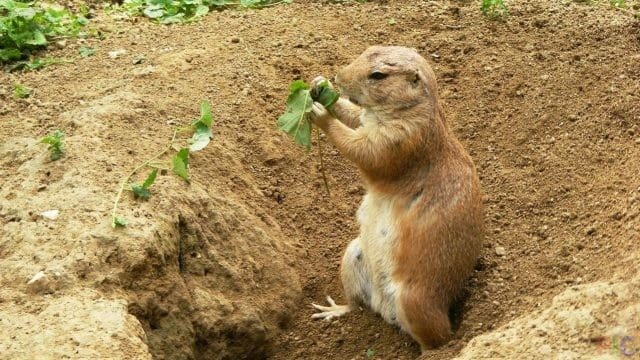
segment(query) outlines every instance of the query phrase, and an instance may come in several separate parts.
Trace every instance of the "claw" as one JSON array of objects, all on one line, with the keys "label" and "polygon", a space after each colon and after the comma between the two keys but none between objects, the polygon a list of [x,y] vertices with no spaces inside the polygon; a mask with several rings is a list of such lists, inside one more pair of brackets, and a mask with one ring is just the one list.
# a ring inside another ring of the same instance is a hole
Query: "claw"
[{"label": "claw", "polygon": [[347,313],[351,310],[349,305],[337,305],[333,299],[328,295],[326,299],[330,306],[323,306],[313,303],[312,302],[312,306],[316,309],[322,311],[317,313],[316,313],[311,316],[314,319],[323,319],[327,321],[341,316]]}]

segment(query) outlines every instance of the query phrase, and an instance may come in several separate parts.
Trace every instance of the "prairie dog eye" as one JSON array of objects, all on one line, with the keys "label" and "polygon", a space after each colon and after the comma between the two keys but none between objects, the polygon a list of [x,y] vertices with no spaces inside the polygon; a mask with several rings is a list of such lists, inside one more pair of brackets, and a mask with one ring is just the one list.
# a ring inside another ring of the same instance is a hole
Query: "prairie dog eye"
[{"label": "prairie dog eye", "polygon": [[389,75],[378,71],[374,71],[369,75],[369,79],[377,80],[381,80],[387,77]]}]

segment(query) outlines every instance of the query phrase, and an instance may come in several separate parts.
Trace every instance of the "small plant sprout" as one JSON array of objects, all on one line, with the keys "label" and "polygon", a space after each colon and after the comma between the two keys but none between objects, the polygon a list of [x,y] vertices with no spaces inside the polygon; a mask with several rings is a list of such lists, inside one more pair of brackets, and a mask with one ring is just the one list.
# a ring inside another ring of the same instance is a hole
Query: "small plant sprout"
[{"label": "small plant sprout", "polygon": [[502,19],[508,15],[508,10],[506,6],[502,0],[482,0],[481,6],[481,10],[484,15],[493,20]]},{"label": "small plant sprout", "polygon": [[96,49],[91,47],[80,47],[79,50],[79,54],[83,57],[87,57],[92,56],[96,53]]},{"label": "small plant sprout", "polygon": [[51,152],[50,157],[53,161],[60,159],[63,154],[63,145],[62,140],[64,136],[64,133],[58,130],[57,130],[52,133],[40,139],[40,142],[49,145],[48,148]]},{"label": "small plant sprout", "polygon": [[135,167],[121,182],[115,198],[111,216],[111,221],[112,227],[125,227],[127,223],[126,219],[118,215],[117,208],[127,184],[134,175],[144,168],[151,168],[151,171],[142,183],[133,183],[129,185],[135,199],[148,200],[152,194],[149,189],[154,183],[158,173],[158,169],[168,169],[170,166],[162,162],[162,157],[171,151],[177,144],[177,134],[184,131],[193,131],[193,136],[189,139],[180,141],[190,143],[188,147],[183,146],[171,159],[171,164],[173,172],[189,183],[189,157],[190,153],[204,149],[208,144],[212,136],[211,127],[213,120],[210,104],[206,101],[202,101],[200,107],[201,114],[199,118],[193,121],[189,127],[174,129],[172,138],[162,151]]},{"label": "small plant sprout", "polygon": [[372,359],[375,355],[375,350],[371,348],[370,348],[366,350],[365,355],[367,359]]},{"label": "small plant sprout", "polygon": [[134,197],[139,198],[143,200],[147,200],[150,195],[149,187],[153,184],[157,175],[158,169],[154,168],[142,184],[131,184],[131,189],[134,193]]},{"label": "small plant sprout", "polygon": [[13,96],[17,98],[23,99],[27,98],[31,95],[32,91],[31,89],[21,84],[17,83],[15,83],[13,87]]}]

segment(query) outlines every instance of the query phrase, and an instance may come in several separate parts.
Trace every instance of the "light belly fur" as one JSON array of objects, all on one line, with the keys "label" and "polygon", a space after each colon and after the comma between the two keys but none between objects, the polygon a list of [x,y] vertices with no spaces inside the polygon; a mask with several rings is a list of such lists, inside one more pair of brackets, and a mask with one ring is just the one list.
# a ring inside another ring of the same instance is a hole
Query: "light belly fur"
[{"label": "light belly fur", "polygon": [[396,240],[395,237],[393,213],[393,197],[383,197],[370,192],[364,198],[357,215],[360,226],[359,242],[362,250],[364,263],[371,277],[371,294],[370,305],[373,310],[381,314],[384,319],[391,323],[397,323],[396,316],[396,300],[399,288],[397,283],[391,278],[394,268],[392,257]]}]

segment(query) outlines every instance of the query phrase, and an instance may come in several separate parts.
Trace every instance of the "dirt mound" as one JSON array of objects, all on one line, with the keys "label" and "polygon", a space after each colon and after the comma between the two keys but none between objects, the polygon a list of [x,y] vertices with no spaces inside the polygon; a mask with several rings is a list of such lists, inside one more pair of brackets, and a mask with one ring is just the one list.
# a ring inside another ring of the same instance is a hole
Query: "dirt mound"
[{"label": "dirt mound", "polygon": [[[108,215],[119,177],[134,165],[136,158],[148,157],[164,146],[162,136],[149,137],[150,143],[140,144],[139,131],[124,131],[122,124],[132,124],[154,112],[148,100],[130,91],[123,90],[95,99],[59,115],[57,120],[67,132],[65,157],[51,163],[44,147],[31,138],[11,137],[1,147],[3,176],[1,215],[3,222],[1,283],[4,290],[0,310],[6,317],[1,325],[7,337],[13,327],[27,319],[19,328],[25,328],[2,355],[10,358],[49,355],[52,359],[62,355],[83,358],[109,355],[114,358],[163,358],[175,359],[256,357],[263,353],[266,343],[288,319],[288,313],[300,291],[298,278],[291,265],[295,252],[272,218],[265,214],[259,219],[244,201],[215,183],[219,177],[194,174],[200,163],[215,160],[217,165],[233,172],[240,164],[227,155],[225,146],[218,144],[193,157],[193,181],[188,185],[173,176],[160,176],[150,202],[135,203],[127,198],[119,212],[130,221],[125,229],[110,229]],[[38,348],[26,345],[41,332],[47,335]],[[59,217],[53,221],[39,214],[50,209],[59,210]],[[247,190],[253,188],[250,177],[243,176]],[[255,187],[254,196],[263,196]],[[44,351],[55,346],[56,352]],[[150,125],[161,128],[164,123]]]},{"label": "dirt mound", "polygon": [[[338,270],[342,249],[358,233],[354,215],[363,192],[356,170],[327,144],[324,158],[332,196],[324,194],[317,152],[306,153],[274,128],[292,79],[331,75],[373,43],[414,46],[434,65],[448,122],[476,161],[485,193],[487,234],[484,253],[456,315],[459,326],[450,344],[425,354],[423,359],[453,359],[476,336],[485,334],[496,357],[508,358],[517,351],[532,351],[535,341],[520,346],[498,348],[499,333],[510,333],[534,321],[554,321],[567,305],[554,296],[599,290],[612,278],[611,290],[626,286],[633,295],[640,229],[640,35],[637,21],[626,13],[601,6],[538,0],[508,3],[510,14],[504,23],[486,20],[474,2],[398,1],[337,4],[308,1],[256,10],[213,12],[200,22],[179,26],[159,26],[146,21],[117,22],[98,9],[95,22],[107,38],[73,42],[49,54],[74,60],[36,72],[0,75],[0,287],[0,313],[26,317],[39,324],[57,313],[64,321],[43,328],[51,331],[46,343],[61,349],[94,348],[73,343],[65,334],[78,318],[92,325],[91,308],[104,309],[120,320],[103,326],[115,335],[104,346],[130,358],[150,352],[156,358],[249,358],[364,359],[367,353],[381,359],[411,359],[420,355],[414,341],[365,309],[330,323],[312,321],[310,303],[321,301],[327,293],[342,301]],[[109,213],[120,178],[141,160],[163,148],[175,127],[195,117],[200,99],[213,101],[215,138],[206,150],[192,156],[191,186],[170,175],[158,177],[151,200],[140,204],[128,198],[120,207],[131,224],[121,232],[109,229]],[[36,139],[58,127],[67,133],[67,156],[53,163]],[[18,319],[0,322],[2,337],[15,333],[10,351],[30,351],[30,333],[15,330]],[[613,318],[596,327],[584,326],[582,336],[610,336],[623,319]],[[551,348],[578,344],[557,326],[558,332],[548,331],[545,339]],[[17,101],[10,94],[14,81],[35,89],[31,98]],[[607,298],[601,308],[591,308],[593,318],[626,306]],[[582,342],[573,351],[582,356],[598,350],[598,343]],[[487,355],[479,338],[463,354]],[[96,46],[96,56],[83,58],[78,55],[79,46]],[[52,208],[61,211],[56,221],[44,220],[39,214]],[[88,332],[87,344],[97,344],[101,332]],[[42,284],[26,285],[41,270],[45,276]],[[108,51],[123,49],[125,54],[110,59]],[[522,339],[532,330],[523,331],[510,339]],[[135,319],[121,310],[124,303]]]},{"label": "dirt mound", "polygon": [[549,306],[517,319],[490,333],[478,336],[471,341],[456,360],[483,359],[547,359],[553,357],[565,359],[617,359],[623,356],[631,357],[638,352],[638,332],[637,325],[640,318],[640,307],[637,296],[640,292],[640,279],[636,277],[628,281],[610,282],[599,282],[571,287],[554,297]]}]

